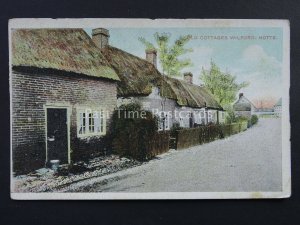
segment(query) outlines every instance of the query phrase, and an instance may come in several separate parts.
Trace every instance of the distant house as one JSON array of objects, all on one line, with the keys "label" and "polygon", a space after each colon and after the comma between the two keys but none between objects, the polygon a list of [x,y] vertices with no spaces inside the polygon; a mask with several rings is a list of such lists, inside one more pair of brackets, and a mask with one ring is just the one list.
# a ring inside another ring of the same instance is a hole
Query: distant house
[{"label": "distant house", "polygon": [[239,116],[250,117],[255,113],[256,109],[256,108],[251,101],[244,96],[243,93],[240,93],[239,95],[239,99],[233,104],[233,108],[235,112],[235,115],[239,117]]},{"label": "distant house", "polygon": [[89,36],[81,29],[14,29],[12,33],[12,66],[11,70],[12,130],[12,151],[14,166],[14,171],[20,169],[29,170],[43,166],[51,160],[60,160],[61,164],[68,163],[103,152],[105,147],[103,141],[111,115],[116,106],[117,100],[117,82],[119,78]]},{"label": "distant house", "polygon": [[279,116],[277,117],[281,117],[282,111],[282,98],[280,98],[274,106],[274,115]]},{"label": "distant house", "polygon": [[[171,128],[175,122],[184,127],[192,127],[196,124],[205,124],[209,122],[223,122],[225,119],[224,112],[222,108],[205,88],[192,84],[192,73],[185,74],[185,80],[180,80],[167,77],[161,74],[157,69],[157,54],[155,50],[147,50],[145,59],[140,58],[122,50],[109,45],[109,34],[108,30],[101,28],[92,30],[92,38],[97,46],[101,49],[102,54],[104,55],[111,66],[116,72],[121,80],[118,84],[117,94],[118,98],[118,105],[125,104],[131,102],[139,102],[145,110],[149,110],[159,114],[160,119],[159,130],[167,130]],[[185,111],[186,115],[179,121],[178,115],[179,111]],[[196,113],[203,111],[202,117],[206,115],[206,119],[197,117]]]}]

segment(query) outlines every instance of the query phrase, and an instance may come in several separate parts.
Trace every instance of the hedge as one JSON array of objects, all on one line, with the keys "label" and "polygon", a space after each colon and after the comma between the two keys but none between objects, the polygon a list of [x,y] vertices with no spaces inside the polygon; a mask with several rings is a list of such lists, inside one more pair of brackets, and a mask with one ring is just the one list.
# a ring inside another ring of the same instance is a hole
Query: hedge
[{"label": "hedge", "polygon": [[[112,128],[111,133],[113,137],[112,146],[114,152],[119,155],[134,158],[140,160],[146,160],[169,150],[170,133],[166,131],[162,132],[157,132],[157,118],[153,116],[152,112],[146,111],[142,111],[140,105],[134,103],[126,105],[122,105],[119,109],[114,112],[112,122]],[[128,113],[133,111],[137,113],[135,115],[143,115],[143,117],[139,116],[135,118],[128,118]]]},{"label": "hedge", "polygon": [[201,144],[206,143],[235,134],[246,130],[247,128],[247,122],[245,121],[246,122],[228,124],[222,125],[212,125],[195,128],[190,128],[178,130],[176,132],[176,149],[182,149]]}]

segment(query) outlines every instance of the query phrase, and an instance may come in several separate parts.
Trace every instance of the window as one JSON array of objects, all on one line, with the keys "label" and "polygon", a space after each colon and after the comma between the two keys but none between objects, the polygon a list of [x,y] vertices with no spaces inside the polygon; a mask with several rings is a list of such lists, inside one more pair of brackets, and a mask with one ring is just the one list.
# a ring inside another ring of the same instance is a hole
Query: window
[{"label": "window", "polygon": [[224,112],[221,112],[221,118],[224,119]]},{"label": "window", "polygon": [[169,122],[169,117],[168,113],[164,112],[161,112],[161,114],[159,118],[158,130],[169,130],[170,126],[169,125],[170,120]]},{"label": "window", "polygon": [[207,113],[208,119],[208,123],[209,123],[213,122],[215,114],[214,116],[213,111],[208,111]]},{"label": "window", "polygon": [[81,112],[79,113],[80,117],[79,115],[80,119],[79,126],[79,132],[77,133],[81,134],[85,134],[86,132],[86,117],[84,112]]},{"label": "window", "polygon": [[184,122],[183,118],[179,118],[179,121],[180,127],[184,127]]},{"label": "window", "polygon": [[105,128],[104,110],[103,109],[97,110],[93,110],[93,111],[89,109],[83,110],[85,109],[81,109],[78,113],[78,136],[83,136],[102,135],[106,133]]},{"label": "window", "polygon": [[94,133],[95,131],[94,127],[95,129],[95,125],[94,114],[92,113],[88,113],[88,117],[89,121],[88,120],[89,133]]}]

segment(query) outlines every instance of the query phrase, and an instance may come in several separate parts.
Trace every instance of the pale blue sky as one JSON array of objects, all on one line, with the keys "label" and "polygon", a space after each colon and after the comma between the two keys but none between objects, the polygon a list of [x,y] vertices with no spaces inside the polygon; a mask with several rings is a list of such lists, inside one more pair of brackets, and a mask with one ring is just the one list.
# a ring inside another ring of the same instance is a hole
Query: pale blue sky
[{"label": "pale blue sky", "polygon": [[[254,100],[259,98],[272,97],[276,99],[281,96],[282,56],[282,28],[139,28],[107,28],[110,33],[110,45],[114,46],[145,59],[145,48],[143,44],[139,42],[138,37],[145,37],[149,42],[155,43],[153,35],[156,31],[160,33],[165,32],[171,34],[171,43],[181,35],[191,34],[194,38],[185,46],[193,49],[193,52],[183,56],[183,58],[191,58],[193,66],[185,69],[181,72],[189,71],[194,74],[194,83],[201,84],[199,77],[202,67],[209,69],[211,58],[223,71],[227,70],[236,76],[239,82],[246,81],[250,81],[250,86],[241,91],[250,99]],[[230,40],[230,36],[254,36],[256,40]],[[228,40],[200,40],[205,36],[226,36]],[[275,36],[275,40],[261,40],[258,36]],[[88,34],[91,35],[91,29],[85,29]],[[160,64],[158,67],[161,70]]]}]

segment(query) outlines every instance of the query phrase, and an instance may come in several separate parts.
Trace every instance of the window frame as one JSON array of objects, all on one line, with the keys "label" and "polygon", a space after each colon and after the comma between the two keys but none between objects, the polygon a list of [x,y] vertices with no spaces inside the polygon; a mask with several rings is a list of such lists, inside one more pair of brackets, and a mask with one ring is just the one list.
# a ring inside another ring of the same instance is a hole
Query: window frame
[{"label": "window frame", "polygon": [[[158,131],[169,130],[170,130],[170,117],[168,117],[168,112],[161,112],[161,116],[160,114],[159,118]],[[165,119],[166,118],[168,119]]]},{"label": "window frame", "polygon": [[[107,118],[105,118],[105,108],[101,107],[96,107],[98,108],[92,107],[78,107],[76,111],[77,123],[77,137],[82,138],[82,137],[86,137],[101,136],[106,135],[106,126]],[[85,127],[85,133],[80,133],[81,127]],[[96,112],[100,114],[99,118],[96,118],[95,115]],[[83,121],[82,120],[86,121],[84,126],[81,125]],[[96,125],[95,121],[99,121],[99,125]],[[85,114],[85,117],[81,117],[82,114]],[[92,110],[89,113],[88,110]],[[97,132],[96,129],[100,129]],[[89,131],[93,129],[93,132]],[[90,118],[90,114],[92,114],[91,116]],[[92,123],[89,122],[92,121]]]}]

